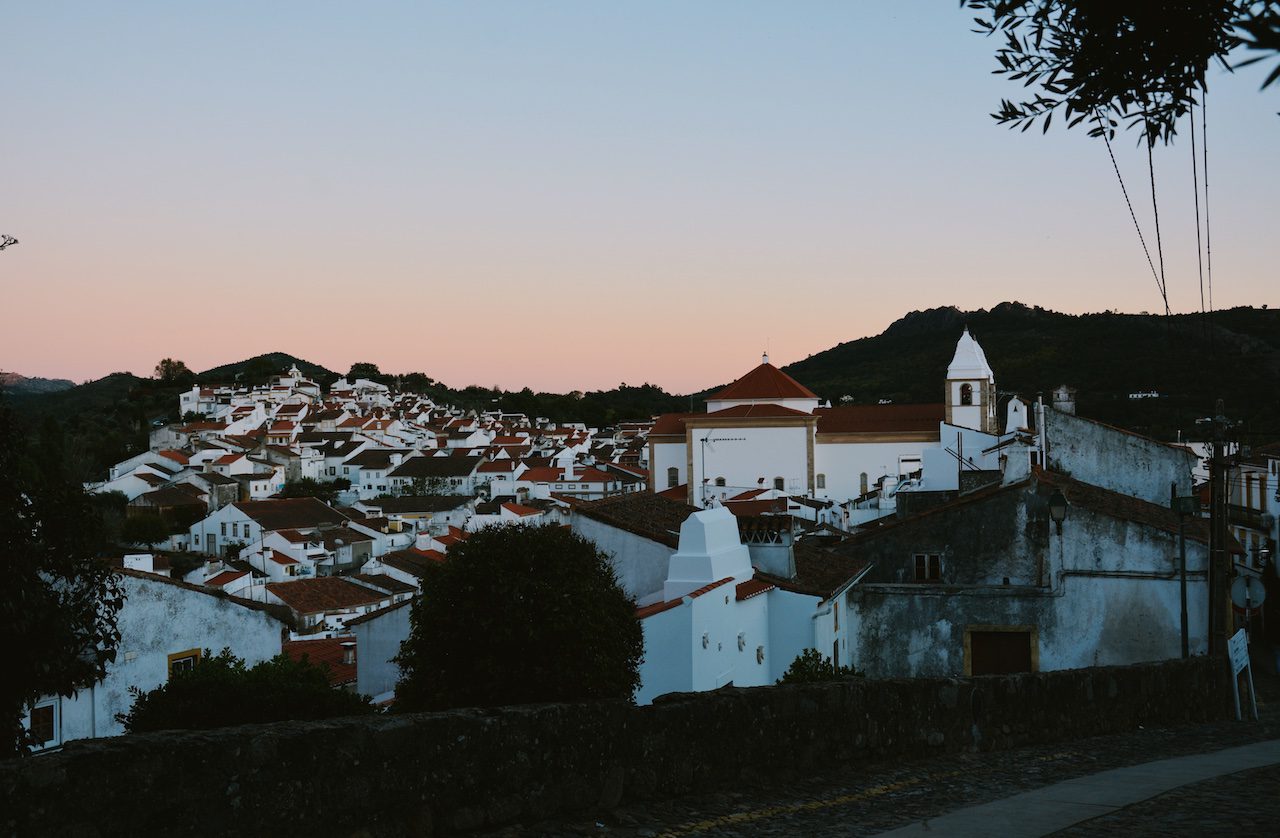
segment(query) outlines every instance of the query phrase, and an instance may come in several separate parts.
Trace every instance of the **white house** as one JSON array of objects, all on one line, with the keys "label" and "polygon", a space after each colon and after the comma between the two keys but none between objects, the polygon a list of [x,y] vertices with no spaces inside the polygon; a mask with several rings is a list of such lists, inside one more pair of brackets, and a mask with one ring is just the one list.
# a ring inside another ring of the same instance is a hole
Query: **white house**
[{"label": "white house", "polygon": [[220,592],[149,573],[126,569],[119,571],[126,599],[117,619],[121,635],[115,662],[108,665],[104,680],[67,698],[52,696],[37,701],[24,718],[24,727],[40,731],[44,740],[41,749],[46,750],[74,739],[121,735],[125,730],[115,715],[128,712],[133,703],[130,687],[148,691],[164,683],[175,671],[193,666],[208,650],[216,653],[225,647],[251,665],[278,655],[288,627],[283,610],[227,596]]},{"label": "white house", "polygon": [[737,520],[727,509],[719,508],[692,513],[681,526],[678,552],[672,555],[661,599],[636,610],[644,630],[645,657],[640,670],[641,682],[635,700],[644,705],[663,693],[713,690],[724,685],[751,686],[775,683],[799,653],[815,645],[815,614],[821,597],[781,588],[771,579],[757,576],[748,546],[740,539]]}]

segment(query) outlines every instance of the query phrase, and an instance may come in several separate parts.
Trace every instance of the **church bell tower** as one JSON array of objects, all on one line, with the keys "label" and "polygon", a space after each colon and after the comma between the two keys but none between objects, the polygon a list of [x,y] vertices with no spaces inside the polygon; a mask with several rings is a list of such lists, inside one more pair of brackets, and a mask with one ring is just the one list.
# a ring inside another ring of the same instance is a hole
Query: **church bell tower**
[{"label": "church bell tower", "polygon": [[966,327],[957,344],[954,356],[947,370],[945,408],[945,421],[949,424],[993,434],[998,434],[996,418],[996,396],[994,376],[981,347],[968,331]]}]

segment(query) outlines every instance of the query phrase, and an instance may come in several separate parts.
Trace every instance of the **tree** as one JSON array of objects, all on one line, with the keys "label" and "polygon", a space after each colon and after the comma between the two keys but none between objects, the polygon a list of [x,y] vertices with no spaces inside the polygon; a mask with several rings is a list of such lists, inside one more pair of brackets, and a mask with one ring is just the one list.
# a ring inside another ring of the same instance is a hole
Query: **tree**
[{"label": "tree", "polygon": [[126,517],[121,528],[121,540],[127,544],[142,544],[150,548],[157,544],[166,540],[174,530],[174,526],[161,515],[144,513]]},{"label": "tree", "polygon": [[310,477],[303,477],[296,481],[287,481],[278,497],[287,498],[315,497],[323,500],[328,503],[332,503],[340,492],[350,488],[350,481],[346,478],[338,478],[329,482],[322,482]]},{"label": "tree", "polygon": [[[1227,54],[1241,47],[1263,53],[1234,65],[1243,66],[1280,52],[1280,0],[961,0],[961,5],[982,13],[974,19],[980,32],[1001,37],[1005,44],[997,50],[998,73],[1041,90],[1019,104],[1005,99],[994,116],[1000,122],[1026,130],[1039,120],[1046,132],[1056,111],[1070,127],[1088,119],[1091,134],[1113,136],[1119,118],[1144,131],[1149,144],[1173,139],[1177,123],[1206,88],[1205,75],[1212,60],[1229,69]],[[1280,78],[1279,64],[1262,83],[1264,88]]]},{"label": "tree", "polygon": [[134,702],[128,713],[116,716],[129,733],[178,729],[208,729],[234,725],[291,720],[309,720],[374,713],[375,709],[367,697],[330,687],[327,667],[306,660],[296,661],[283,654],[248,668],[244,660],[223,649],[217,656],[206,653],[190,670],[175,672],[167,683],[147,692],[131,687]]},{"label": "tree", "polygon": [[857,675],[853,667],[836,666],[831,659],[823,655],[815,649],[810,648],[805,650],[794,659],[778,683],[812,683],[839,680]]},{"label": "tree", "polygon": [[527,527],[495,526],[484,528],[450,550],[447,560],[430,567],[413,607],[410,633],[397,659],[403,675],[397,689],[396,709],[404,711],[598,699],[631,699],[639,683],[638,667],[643,654],[643,637],[633,601],[620,589],[608,558],[589,541],[561,527]]},{"label": "tree", "polygon": [[164,384],[188,387],[195,381],[195,375],[183,361],[168,358],[164,358],[155,366],[154,377]]},{"label": "tree", "polygon": [[116,573],[95,555],[103,543],[100,519],[81,485],[65,478],[60,468],[35,469],[21,456],[27,444],[7,405],[0,401],[0,540],[0,559],[3,563],[4,583],[0,587],[0,628],[9,644],[5,676],[0,679],[0,712],[8,729],[0,746],[0,756],[23,752],[26,739],[20,722],[31,704],[47,694],[69,695],[100,680],[119,640],[116,616],[125,598]]}]

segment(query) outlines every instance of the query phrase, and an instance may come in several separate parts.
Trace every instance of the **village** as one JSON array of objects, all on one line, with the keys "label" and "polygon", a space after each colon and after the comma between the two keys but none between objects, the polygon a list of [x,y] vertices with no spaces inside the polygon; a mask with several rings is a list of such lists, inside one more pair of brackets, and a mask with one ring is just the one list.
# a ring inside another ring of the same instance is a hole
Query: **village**
[{"label": "village", "polygon": [[[340,379],[326,390],[293,367],[260,386],[198,384],[180,395],[179,422],[151,428],[149,449],[118,463],[87,491],[124,495],[128,518],[152,533],[115,561],[125,592],[117,658],[94,686],[34,703],[24,721],[40,752],[77,739],[119,735],[134,693],[155,688],[209,652],[226,649],[251,664],[283,654],[325,664],[332,686],[393,706],[400,674],[396,661],[424,575],[476,531],[489,526],[566,527],[604,551],[643,628],[644,654],[635,701],[643,706],[662,695],[774,684],[807,650],[867,678],[974,676],[1142,663],[1208,654],[1258,611],[1225,607],[1230,579],[1261,580],[1272,560],[1280,502],[1280,445],[1233,452],[1222,489],[1230,527],[1220,545],[1211,534],[1210,448],[1154,440],[1077,415],[1075,392],[1066,382],[1049,394],[1005,394],[977,339],[964,329],[933,404],[828,404],[766,356],[698,410],[600,428],[514,413],[465,411],[367,379]],[[1215,579],[1213,550],[1220,550],[1223,579]]]}]

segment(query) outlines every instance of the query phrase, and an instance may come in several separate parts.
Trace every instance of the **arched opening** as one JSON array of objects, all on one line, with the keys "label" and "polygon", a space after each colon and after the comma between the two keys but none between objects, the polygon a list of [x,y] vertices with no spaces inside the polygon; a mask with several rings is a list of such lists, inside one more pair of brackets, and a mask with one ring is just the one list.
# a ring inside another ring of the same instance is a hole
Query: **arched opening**
[{"label": "arched opening", "polygon": [[726,487],[726,479],[723,477],[717,477],[715,480],[715,486],[720,487]]},{"label": "arched opening", "polygon": [[783,477],[775,477],[773,481],[773,485],[774,489],[780,491],[785,490],[785,481]]},{"label": "arched opening", "polygon": [[860,475],[860,494],[865,495],[867,494],[869,487],[868,473],[862,472]]},{"label": "arched opening", "polygon": [[960,390],[960,404],[966,406],[973,404],[973,389],[971,384],[966,383],[961,385]]},{"label": "arched opening", "polygon": [[815,480],[817,489],[826,489],[826,477],[824,473],[820,473],[816,475]]}]

